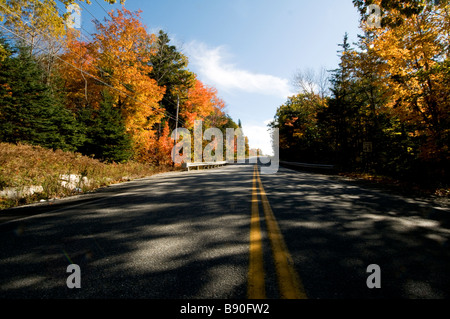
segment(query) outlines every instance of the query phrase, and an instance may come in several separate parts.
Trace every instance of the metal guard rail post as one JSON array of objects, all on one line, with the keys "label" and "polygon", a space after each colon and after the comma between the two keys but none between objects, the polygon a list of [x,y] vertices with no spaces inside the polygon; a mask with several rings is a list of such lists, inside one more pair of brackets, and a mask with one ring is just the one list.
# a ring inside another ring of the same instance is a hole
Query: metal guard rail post
[{"label": "metal guard rail post", "polygon": [[280,164],[283,165],[290,166],[294,166],[304,168],[318,169],[327,170],[334,170],[336,169],[335,165],[330,165],[316,164],[302,163],[294,162],[280,161]]},{"label": "metal guard rail post", "polygon": [[226,165],[227,163],[226,161],[223,161],[219,162],[211,162],[193,163],[183,163],[182,166],[183,169],[187,169],[189,172],[191,168],[196,167],[198,171],[199,169],[200,171],[200,167],[207,169],[211,168],[220,167]]}]

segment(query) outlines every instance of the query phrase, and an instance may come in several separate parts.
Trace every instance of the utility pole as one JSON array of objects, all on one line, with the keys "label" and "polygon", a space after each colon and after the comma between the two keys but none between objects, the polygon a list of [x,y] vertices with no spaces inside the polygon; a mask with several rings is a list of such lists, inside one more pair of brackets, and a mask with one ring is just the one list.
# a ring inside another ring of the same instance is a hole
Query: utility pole
[{"label": "utility pole", "polygon": [[177,106],[176,121],[176,128],[175,133],[176,131],[175,137],[176,135],[176,142],[178,138],[177,130],[178,128],[179,109],[179,102],[180,104],[179,94],[177,94]]},{"label": "utility pole", "polygon": [[[177,105],[176,122],[175,134],[174,147],[174,151],[178,140],[178,127],[179,109],[179,102],[180,104],[179,94],[177,94]],[[174,167],[175,165],[174,156],[172,166]],[[174,155],[175,157],[175,154]]]}]

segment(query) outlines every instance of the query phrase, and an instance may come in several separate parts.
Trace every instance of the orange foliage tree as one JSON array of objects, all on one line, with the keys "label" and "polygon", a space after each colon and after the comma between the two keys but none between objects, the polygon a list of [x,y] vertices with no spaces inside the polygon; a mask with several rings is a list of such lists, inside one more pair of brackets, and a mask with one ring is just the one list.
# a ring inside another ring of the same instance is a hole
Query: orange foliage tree
[{"label": "orange foliage tree", "polygon": [[194,125],[194,121],[199,119],[203,119],[207,116],[213,111],[213,107],[212,100],[213,94],[212,89],[205,85],[197,79],[195,79],[194,84],[188,91],[187,98],[183,104],[180,109],[180,115],[184,120],[187,129],[191,129]]},{"label": "orange foliage tree", "polygon": [[99,55],[98,65],[104,72],[104,77],[113,88],[109,91],[114,97],[115,103],[121,110],[127,130],[135,142],[137,159],[144,161],[148,160],[149,151],[155,136],[154,125],[160,122],[164,115],[164,111],[158,103],[162,99],[165,89],[158,86],[156,81],[148,76],[153,68],[149,65],[150,55],[155,54],[151,47],[156,39],[154,34],[149,34],[140,20],[140,11],[133,13],[122,7],[122,10],[110,13],[109,19],[105,19],[105,24],[96,23],[98,33],[95,36],[94,44]]},{"label": "orange foliage tree", "polygon": [[[101,108],[102,94],[106,89],[112,98],[114,107],[120,110],[127,133],[132,139],[134,147],[134,159],[158,165],[171,163],[171,152],[174,142],[171,136],[171,127],[168,122],[168,113],[162,100],[166,92],[170,88],[169,96],[176,96],[180,98],[179,119],[179,127],[193,129],[195,120],[204,120],[203,128],[216,127],[223,129],[231,119],[226,114],[224,101],[219,97],[216,88],[203,84],[194,74],[182,69],[189,81],[181,84],[176,76],[174,81],[169,74],[166,81],[159,84],[153,71],[154,57],[161,52],[161,45],[154,34],[149,34],[140,20],[141,11],[131,12],[123,8],[109,13],[109,17],[102,22],[95,21],[97,31],[90,42],[83,42],[78,37],[77,31],[71,30],[66,37],[66,50],[62,57],[59,68],[66,95],[67,107],[75,113],[88,106],[94,109]],[[158,72],[181,72],[166,68],[161,70],[161,65]],[[182,67],[187,67],[187,62],[183,59]]]},{"label": "orange foliage tree", "polygon": [[165,88],[158,86],[155,80],[148,77],[153,68],[149,63],[151,54],[156,54],[152,48],[156,35],[149,34],[140,20],[141,11],[131,12],[123,8],[117,12],[112,11],[104,23],[96,22],[97,31],[92,42],[82,42],[76,38],[76,34],[72,33],[67,37],[67,51],[61,58],[68,63],[61,64],[61,74],[67,94],[68,108],[73,110],[88,105],[98,109],[102,90],[107,89],[112,97],[114,105],[120,110],[127,132],[133,139],[135,158],[140,161],[148,161],[156,137],[154,128],[155,124],[160,122],[164,115],[164,109],[160,107],[159,102],[163,96]]},{"label": "orange foliage tree", "polygon": [[161,134],[158,139],[154,140],[150,154],[152,159],[152,163],[158,166],[161,165],[171,165],[172,163],[171,153],[174,145],[174,141],[171,137],[169,125],[166,121],[163,125],[163,129]]},{"label": "orange foliage tree", "polygon": [[102,84],[98,75],[98,70],[96,67],[98,57],[98,53],[94,48],[93,43],[81,41],[77,38],[79,34],[76,30],[72,29],[67,33],[66,42],[66,49],[58,62],[58,66],[60,77],[63,81],[63,85],[66,96],[66,107],[74,112],[88,105],[98,108],[100,99],[100,93],[102,89]]},{"label": "orange foliage tree", "polygon": [[180,114],[186,124],[186,128],[190,129],[193,128],[195,120],[204,120],[206,126],[213,127],[224,124],[218,120],[219,116],[223,116],[225,105],[224,101],[218,97],[217,89],[203,84],[199,79],[195,79],[193,87],[189,89],[186,101],[183,104],[180,109]]}]

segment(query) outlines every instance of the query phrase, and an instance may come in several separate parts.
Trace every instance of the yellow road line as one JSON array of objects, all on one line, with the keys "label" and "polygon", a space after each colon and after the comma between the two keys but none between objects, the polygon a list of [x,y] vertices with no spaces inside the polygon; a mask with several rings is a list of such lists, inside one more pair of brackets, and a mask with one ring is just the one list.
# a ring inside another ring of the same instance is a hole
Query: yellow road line
[{"label": "yellow road line", "polygon": [[256,170],[256,174],[259,185],[259,188],[265,216],[268,234],[271,244],[274,261],[277,274],[280,293],[280,297],[283,299],[308,299],[300,279],[294,268],[292,257],[289,252],[285,243],[265,192],[257,168]]},{"label": "yellow road line", "polygon": [[256,180],[256,167],[255,165],[253,175],[252,198],[252,204],[251,208],[252,212],[251,220],[250,239],[250,253],[248,279],[248,299],[266,299],[265,286],[265,276],[263,264],[262,236],[261,232],[259,211],[258,206],[258,202]]}]

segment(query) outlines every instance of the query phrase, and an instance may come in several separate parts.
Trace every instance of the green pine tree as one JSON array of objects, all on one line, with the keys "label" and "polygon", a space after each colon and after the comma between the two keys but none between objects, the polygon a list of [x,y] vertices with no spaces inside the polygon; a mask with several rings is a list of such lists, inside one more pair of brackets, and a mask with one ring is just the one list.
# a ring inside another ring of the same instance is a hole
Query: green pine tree
[{"label": "green pine tree", "polygon": [[[165,94],[160,104],[170,114],[176,115],[178,99],[181,101],[186,98],[187,89],[193,85],[195,77],[195,75],[187,69],[188,65],[188,60],[186,56],[179,52],[175,46],[170,44],[170,39],[166,32],[160,31],[155,45],[156,49],[156,54],[151,56],[151,61],[152,71],[149,75],[151,78],[157,81],[158,85],[166,88]],[[167,119],[171,130],[175,129],[175,122]]]},{"label": "green pine tree", "polygon": [[84,140],[79,125],[71,112],[64,108],[61,98],[56,94],[52,93],[50,88],[43,81],[43,72],[38,65],[27,47],[23,46],[13,49],[6,45],[4,40],[1,45],[8,50],[8,54],[0,63],[0,141],[11,143],[22,142],[54,149],[60,149],[73,152]]},{"label": "green pine tree", "polygon": [[115,108],[113,104],[113,99],[106,89],[102,94],[103,99],[98,110],[94,110],[92,107],[88,106],[80,112],[80,119],[87,127],[87,139],[80,152],[88,155],[92,155],[96,158],[110,162],[124,162],[129,160],[133,156],[132,147],[132,142],[131,137],[127,134],[123,119],[119,109]]},{"label": "green pine tree", "polygon": [[328,108],[322,110],[318,115],[320,123],[324,133],[330,143],[331,148],[334,149],[335,155],[334,162],[341,167],[346,169],[352,167],[358,155],[358,143],[361,136],[361,122],[360,105],[357,98],[357,85],[351,64],[348,60],[349,53],[352,49],[348,40],[347,32],[344,37],[343,43],[338,45],[343,48],[340,52],[340,59],[339,68],[332,71],[330,82],[331,82],[331,97],[328,103]]}]

